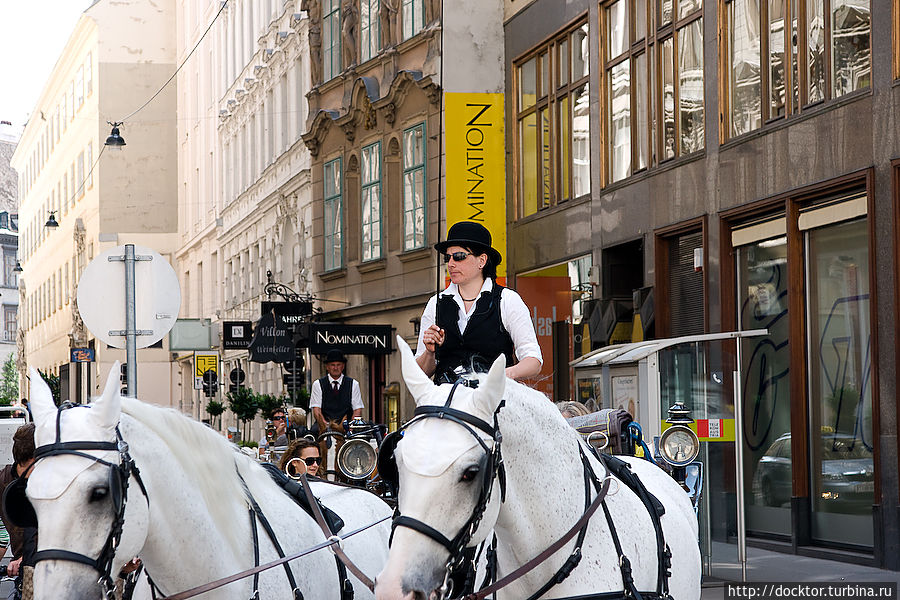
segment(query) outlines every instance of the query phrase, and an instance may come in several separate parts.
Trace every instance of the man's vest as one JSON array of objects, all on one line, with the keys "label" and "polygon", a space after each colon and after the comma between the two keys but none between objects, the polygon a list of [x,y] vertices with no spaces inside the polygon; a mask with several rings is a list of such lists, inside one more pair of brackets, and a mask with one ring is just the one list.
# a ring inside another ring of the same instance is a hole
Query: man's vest
[{"label": "man's vest", "polygon": [[503,287],[494,283],[491,291],[482,293],[476,302],[475,308],[467,324],[465,333],[460,332],[458,323],[460,307],[451,294],[440,294],[436,306],[436,323],[445,333],[444,343],[436,349],[436,368],[434,377],[435,381],[454,381],[453,370],[460,366],[466,369],[482,372],[487,371],[498,356],[505,355],[507,366],[515,364],[514,347],[511,337],[504,327],[501,316],[500,299]]},{"label": "man's vest", "polygon": [[352,401],[352,386],[354,380],[346,376],[343,377],[342,383],[337,393],[333,389],[330,377],[326,375],[319,380],[322,396],[322,404],[321,409],[324,416],[327,420],[342,421],[345,419],[351,419],[353,414]]}]

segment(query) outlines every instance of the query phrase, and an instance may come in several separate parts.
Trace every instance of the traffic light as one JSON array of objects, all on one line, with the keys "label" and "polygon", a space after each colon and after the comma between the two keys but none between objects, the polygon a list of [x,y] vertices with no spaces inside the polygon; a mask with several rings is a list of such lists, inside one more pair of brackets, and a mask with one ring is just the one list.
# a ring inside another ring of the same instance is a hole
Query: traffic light
[{"label": "traffic light", "polygon": [[202,379],[203,379],[202,385],[205,396],[210,397],[216,397],[217,388],[217,375],[215,371],[209,369],[204,372]]},{"label": "traffic light", "polygon": [[120,381],[122,385],[120,392],[120,396],[127,396],[128,394],[127,364],[128,363],[121,363],[120,366]]}]

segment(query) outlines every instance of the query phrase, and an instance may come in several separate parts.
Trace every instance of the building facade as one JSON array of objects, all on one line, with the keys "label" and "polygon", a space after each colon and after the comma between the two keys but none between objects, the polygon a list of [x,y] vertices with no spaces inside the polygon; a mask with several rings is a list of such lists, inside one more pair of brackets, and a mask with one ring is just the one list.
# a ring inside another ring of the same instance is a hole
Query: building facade
[{"label": "building facade", "polygon": [[[553,346],[553,395],[560,398],[576,395],[566,363],[601,343],[765,327],[768,335],[742,342],[740,365],[736,346],[727,347],[715,359],[714,373],[740,371],[743,381],[743,503],[750,542],[794,553],[822,555],[899,570],[896,360],[898,155],[898,63],[897,2],[697,0],[570,2],[506,2],[507,136],[512,165],[508,188],[510,270],[526,302],[547,318]],[[710,516],[713,541],[733,536],[734,446],[710,444],[714,478],[704,492],[722,500]],[[533,295],[525,281],[533,277],[570,292],[577,302]],[[735,419],[729,376],[724,379],[719,417]],[[688,394],[699,410],[707,399]]]},{"label": "building facade", "polygon": [[[125,361],[125,351],[102,344],[85,326],[75,301],[79,280],[88,263],[99,254],[118,245],[130,243],[150,247],[168,257],[175,248],[177,229],[174,86],[165,88],[147,104],[175,70],[174,2],[96,1],[82,14],[40,95],[11,161],[19,175],[20,261],[23,271],[18,279],[22,300],[19,316],[22,343],[21,382],[25,382],[26,365],[59,376],[62,400],[84,401],[100,391],[114,360]],[[143,398],[168,404],[172,380],[168,354],[163,343],[138,351],[138,394]],[[127,143],[123,152],[104,151],[104,142],[111,131],[107,121],[126,120],[120,130]],[[74,348],[93,352],[93,362],[70,362]],[[58,227],[46,226],[52,216]]]},{"label": "building facade", "polygon": [[11,160],[19,137],[11,125],[4,124],[0,126],[0,248],[3,254],[3,275],[0,281],[0,302],[3,312],[2,320],[3,334],[0,338],[0,360],[6,361],[11,354],[18,365],[19,355],[17,348],[18,337],[18,311],[19,299],[17,266],[18,262],[18,224],[17,201],[18,177],[11,165]]}]

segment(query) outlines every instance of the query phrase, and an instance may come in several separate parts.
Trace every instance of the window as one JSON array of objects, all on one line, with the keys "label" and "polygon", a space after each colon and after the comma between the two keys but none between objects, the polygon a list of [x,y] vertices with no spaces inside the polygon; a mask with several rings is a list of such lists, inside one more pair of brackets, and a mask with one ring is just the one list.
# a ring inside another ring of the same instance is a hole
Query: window
[{"label": "window", "polygon": [[323,81],[329,81],[341,72],[341,34],[340,11],[340,0],[324,0],[323,5],[322,47],[323,63]]},{"label": "window", "polygon": [[602,45],[604,72],[605,123],[608,161],[604,174],[607,182],[614,182],[666,160],[704,149],[704,98],[702,15],[701,0],[659,0],[658,10],[651,10],[647,0],[616,0],[603,5],[601,14],[606,43]]},{"label": "window", "polygon": [[[725,76],[727,87],[725,116],[728,122],[726,133],[730,138],[757,129],[770,120],[801,112],[802,107],[836,98],[869,86],[871,81],[870,35],[871,31],[870,0],[807,0],[805,11],[801,11],[796,0],[729,0],[726,6],[727,27]],[[806,59],[800,55],[800,48],[805,48]]]},{"label": "window", "polygon": [[403,233],[404,237],[403,250],[410,250],[423,247],[425,243],[425,210],[426,202],[425,179],[426,170],[425,163],[425,123],[408,128],[403,132],[402,149],[403,177]]},{"label": "window", "polygon": [[84,102],[84,69],[81,65],[76,72],[76,77],[74,82],[75,102],[74,106],[78,109],[80,109]]},{"label": "window", "polygon": [[517,82],[518,190],[521,216],[526,216],[564,201],[587,194],[590,190],[589,91],[588,82],[589,66],[587,24],[581,24],[533,51],[516,65]]},{"label": "window", "polygon": [[342,160],[338,158],[324,164],[324,268],[326,272],[342,267]]},{"label": "window", "polygon": [[91,95],[93,90],[92,71],[92,54],[88,52],[85,62],[85,95],[87,96]]},{"label": "window", "polygon": [[4,341],[8,342],[12,342],[16,341],[17,327],[17,306],[4,306]]},{"label": "window", "polygon": [[16,288],[18,285],[17,277],[18,273],[15,272],[16,258],[16,252],[12,249],[3,249],[4,269],[4,281],[5,287],[12,288]]},{"label": "window", "polygon": [[360,40],[361,62],[364,62],[376,56],[380,48],[380,0],[360,0]]},{"label": "window", "polygon": [[403,40],[411,38],[424,28],[424,4],[425,0],[403,0],[402,9],[402,16]]},{"label": "window", "polygon": [[92,141],[89,141],[87,149],[87,166],[88,170],[87,175],[87,186],[88,188],[92,187],[93,183],[93,152]]},{"label": "window", "polygon": [[84,192],[85,174],[85,163],[84,165],[85,154],[83,150],[77,157],[77,180],[76,195],[79,197],[83,196]]},{"label": "window", "polygon": [[375,260],[381,258],[381,145],[379,141],[362,149],[361,158],[362,168],[361,191],[362,209],[361,213],[362,227],[362,261]]}]

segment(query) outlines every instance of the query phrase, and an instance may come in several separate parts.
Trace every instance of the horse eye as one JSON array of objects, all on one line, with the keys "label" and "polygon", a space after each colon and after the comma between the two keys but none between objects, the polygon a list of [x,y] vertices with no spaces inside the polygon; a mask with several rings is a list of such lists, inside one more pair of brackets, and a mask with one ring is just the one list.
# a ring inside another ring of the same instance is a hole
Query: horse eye
[{"label": "horse eye", "polygon": [[104,486],[100,486],[92,489],[90,497],[88,502],[98,502],[104,500],[108,496],[109,492],[108,487]]},{"label": "horse eye", "polygon": [[465,482],[469,482],[473,481],[480,472],[480,465],[474,465],[465,469],[461,477],[461,481]]}]

